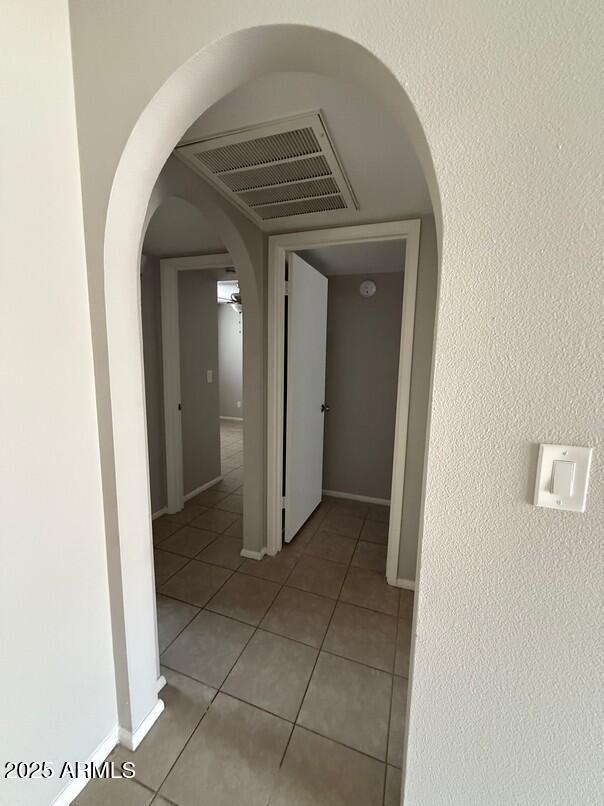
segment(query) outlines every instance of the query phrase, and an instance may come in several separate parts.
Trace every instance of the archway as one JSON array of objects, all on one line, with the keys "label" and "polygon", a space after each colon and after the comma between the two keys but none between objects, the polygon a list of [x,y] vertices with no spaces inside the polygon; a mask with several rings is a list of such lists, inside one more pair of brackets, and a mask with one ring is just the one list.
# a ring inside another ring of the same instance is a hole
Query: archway
[{"label": "archway", "polygon": [[[111,454],[103,456],[105,478],[115,479],[114,510],[107,513],[112,611],[121,740],[130,747],[136,746],[162,711],[157,696],[157,660],[153,597],[152,550],[144,410],[144,396],[138,271],[141,241],[149,201],[155,193],[161,200],[162,182],[156,183],[160,170],[184,131],[217,100],[253,78],[276,71],[316,72],[359,85],[375,98],[399,121],[414,145],[430,189],[436,220],[440,224],[440,208],[435,177],[427,143],[412,105],[397,80],[378,59],[355,42],[321,30],[300,26],[270,26],[238,32],[209,46],[180,67],[159,90],[143,112],[129,138],[114,177],[107,214],[104,248],[104,281],[107,340],[108,401],[111,421]],[[246,387],[246,463],[253,471],[246,474],[244,546],[250,550],[263,548],[265,519],[264,498],[266,410],[265,401],[265,274],[263,238],[243,216],[238,217],[216,193],[203,210],[218,219],[225,244],[239,267],[246,304],[246,327],[244,383]],[[178,195],[196,194],[196,179],[179,165],[171,164],[167,170],[184,189]]]}]

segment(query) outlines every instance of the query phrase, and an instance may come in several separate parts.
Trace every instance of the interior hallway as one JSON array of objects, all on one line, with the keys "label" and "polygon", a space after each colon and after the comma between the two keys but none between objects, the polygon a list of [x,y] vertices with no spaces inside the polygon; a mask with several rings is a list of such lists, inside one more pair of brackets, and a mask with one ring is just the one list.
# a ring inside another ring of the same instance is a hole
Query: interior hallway
[{"label": "interior hallway", "polygon": [[296,539],[277,556],[259,561],[241,559],[242,465],[242,425],[230,422],[221,425],[224,481],[190,501],[178,516],[164,516],[154,523],[159,636],[162,670],[168,682],[161,694],[167,710],[134,754],[118,746],[110,760],[136,762],[136,780],[94,780],[76,801],[80,804],[210,806],[345,806],[393,806],[399,803],[405,708],[413,601],[412,593],[389,587],[384,580],[388,509],[337,499],[325,500]]}]

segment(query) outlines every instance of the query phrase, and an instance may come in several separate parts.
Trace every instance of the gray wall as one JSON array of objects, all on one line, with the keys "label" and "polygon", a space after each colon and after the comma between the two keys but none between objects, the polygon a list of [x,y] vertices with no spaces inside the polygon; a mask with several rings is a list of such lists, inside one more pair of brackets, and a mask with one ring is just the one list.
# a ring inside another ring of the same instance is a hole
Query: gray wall
[{"label": "gray wall", "polygon": [[[185,271],[178,274],[178,286],[180,325],[181,392],[182,412],[184,493],[188,493],[220,475],[219,391],[218,374],[218,331],[216,289],[216,281],[205,271]],[[209,384],[206,373],[210,369],[214,379]]]},{"label": "gray wall", "polygon": [[[243,388],[242,341],[243,315],[236,314],[231,305],[219,304],[218,309],[219,378],[220,416],[243,418]],[[239,400],[240,406],[236,406]]]},{"label": "gray wall", "polygon": [[162,346],[161,333],[161,304],[159,258],[143,255],[141,265],[141,299],[145,384],[147,430],[152,512],[157,512],[165,506],[167,498],[166,485],[165,440],[163,398]]},{"label": "gray wall", "polygon": [[[186,494],[220,475],[219,417],[218,400],[218,331],[215,281],[202,271],[179,272],[179,298],[181,378],[184,489]],[[142,262],[141,295],[148,447],[152,511],[157,512],[166,505],[165,438],[164,425],[161,326],[161,305],[159,259],[143,255]],[[206,379],[207,369],[213,370],[213,381],[210,385]]]},{"label": "gray wall", "polygon": [[[325,419],[324,464],[323,489],[386,499],[390,499],[400,336],[403,272],[329,277],[328,299],[326,397],[330,410]],[[377,286],[376,294],[370,298],[362,297],[359,292],[360,281],[373,278]]]},{"label": "gray wall", "polygon": [[[329,282],[326,398],[331,408],[326,418],[323,489],[390,499],[402,298],[403,274],[369,274],[331,277]],[[407,450],[398,575],[404,579],[415,579],[425,459],[425,448],[431,377],[431,366],[438,269],[435,225],[433,216],[423,216],[421,230],[410,397]],[[375,279],[378,290],[373,298],[363,299],[358,292],[359,281],[366,278]]]}]

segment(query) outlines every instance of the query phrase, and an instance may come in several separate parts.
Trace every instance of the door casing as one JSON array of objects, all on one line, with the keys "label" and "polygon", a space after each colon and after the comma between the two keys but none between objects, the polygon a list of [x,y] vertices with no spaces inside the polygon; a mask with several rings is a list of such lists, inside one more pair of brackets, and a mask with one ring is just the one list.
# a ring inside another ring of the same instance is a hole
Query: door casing
[{"label": "door casing", "polygon": [[394,446],[386,572],[388,584],[414,589],[414,581],[398,578],[398,571],[405,473],[417,280],[421,220],[415,219],[398,221],[274,235],[269,237],[268,266],[268,337],[267,432],[267,553],[272,556],[282,549],[282,523],[284,388],[285,327],[283,299],[286,293],[286,259],[289,252],[339,245],[389,240],[405,240],[405,255],[401,328]]},{"label": "door casing", "polygon": [[[182,271],[211,270],[231,268],[235,265],[229,253],[214,254],[179,258],[169,258],[160,260],[161,296],[161,322],[162,344],[163,390],[165,433],[167,503],[167,513],[175,513],[181,511],[185,502],[183,470],[182,418],[181,407],[180,337],[178,293],[178,273]],[[220,480],[219,476],[204,486],[210,486]],[[188,497],[198,494],[202,487],[192,492]]]}]

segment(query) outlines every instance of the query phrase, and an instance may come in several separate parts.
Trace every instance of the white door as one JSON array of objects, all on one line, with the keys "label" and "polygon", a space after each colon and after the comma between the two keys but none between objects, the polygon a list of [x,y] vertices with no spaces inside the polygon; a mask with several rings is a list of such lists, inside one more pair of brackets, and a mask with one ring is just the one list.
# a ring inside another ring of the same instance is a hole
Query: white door
[{"label": "white door", "polygon": [[286,383],[285,463],[285,510],[284,541],[289,542],[320,503],[322,494],[324,420],[328,280],[295,253],[289,256],[286,360],[287,364]]}]

